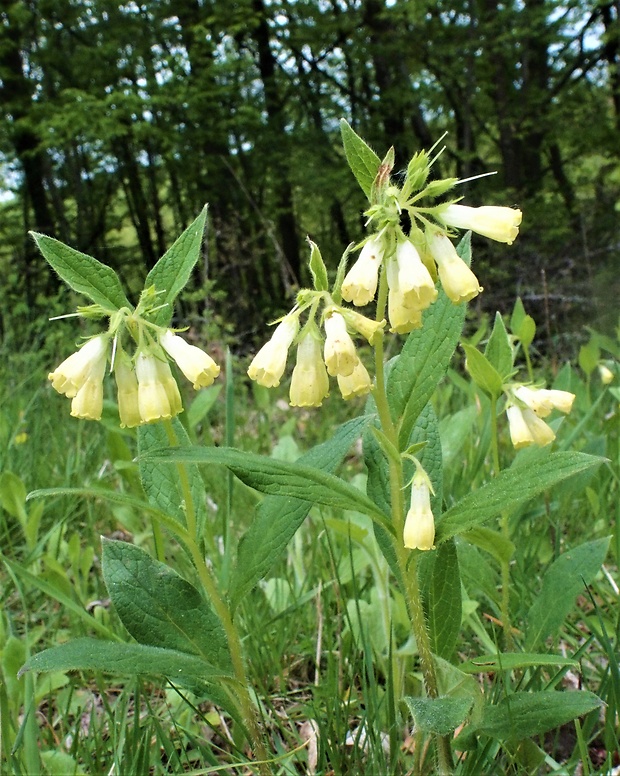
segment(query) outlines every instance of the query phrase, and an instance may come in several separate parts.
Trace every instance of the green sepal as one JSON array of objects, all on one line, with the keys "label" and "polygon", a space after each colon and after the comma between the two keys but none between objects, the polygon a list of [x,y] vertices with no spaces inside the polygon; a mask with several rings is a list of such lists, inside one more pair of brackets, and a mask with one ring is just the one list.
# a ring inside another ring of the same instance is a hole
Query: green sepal
[{"label": "green sepal", "polygon": [[429,159],[426,151],[421,151],[414,154],[414,155],[408,164],[404,184],[402,190],[402,197],[406,201],[412,193],[421,190],[426,183],[430,170]]},{"label": "green sepal", "polygon": [[318,245],[308,238],[308,242],[311,249],[311,253],[309,262],[309,266],[313,281],[314,288],[319,292],[328,290],[328,279],[327,270],[325,265]]},{"label": "green sepal", "polygon": [[501,376],[485,355],[472,346],[464,343],[462,345],[466,355],[466,368],[475,384],[488,395],[493,399],[497,399],[501,395],[502,391],[503,381]]},{"label": "green sepal", "polygon": [[340,126],[343,145],[346,157],[351,170],[366,196],[370,199],[372,187],[381,163],[380,158],[352,128],[345,120],[341,119]]},{"label": "green sepal", "polygon": [[441,196],[453,188],[458,181],[458,178],[448,178],[432,181],[428,184],[422,193],[422,196],[434,198]]}]

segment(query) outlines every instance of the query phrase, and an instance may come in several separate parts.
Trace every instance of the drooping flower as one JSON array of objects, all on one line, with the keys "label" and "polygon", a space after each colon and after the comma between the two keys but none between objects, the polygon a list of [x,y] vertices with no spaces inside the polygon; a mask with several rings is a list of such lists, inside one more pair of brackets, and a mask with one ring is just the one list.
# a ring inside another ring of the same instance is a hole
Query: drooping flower
[{"label": "drooping flower", "polygon": [[102,378],[105,371],[105,365],[107,357],[109,338],[105,335],[99,335],[89,340],[77,351],[60,364],[53,372],[49,373],[48,378],[52,383],[53,388],[58,392],[65,395],[69,398],[74,398],[92,373],[102,372]]},{"label": "drooping flower", "polygon": [[138,395],[138,383],[136,375],[129,358],[124,351],[119,351],[116,355],[114,366],[114,373],[117,385],[117,395],[121,428],[127,427],[130,428],[140,425],[143,421],[140,412]]},{"label": "drooping flower", "polygon": [[509,429],[512,443],[517,450],[532,444],[540,446],[545,446],[551,443],[555,438],[555,434],[551,428],[528,407],[520,407],[516,405],[509,405],[506,410],[509,424]]},{"label": "drooping flower", "polygon": [[538,416],[542,418],[547,417],[554,408],[564,413],[570,413],[576,395],[567,391],[533,388],[523,385],[521,385],[513,390],[514,395]]},{"label": "drooping flower", "polygon": [[[143,423],[147,423],[161,419],[168,419],[176,415],[171,406],[169,395],[169,391],[162,380],[162,371],[158,368],[163,362],[152,354],[141,351],[136,358],[136,373],[138,384],[138,403],[140,416]],[[167,364],[171,380],[175,381]]]},{"label": "drooping flower", "polygon": [[387,262],[386,271],[389,290],[388,295],[388,315],[392,331],[401,334],[405,334],[422,325],[422,310],[414,304],[408,304],[410,300],[400,287],[398,267],[396,260],[392,259]]},{"label": "drooping flower", "polygon": [[368,240],[364,245],[357,260],[345,276],[341,289],[342,297],[357,306],[364,306],[373,300],[377,291],[379,269],[383,258],[383,247],[380,239],[375,237]]},{"label": "drooping flower", "polygon": [[104,353],[103,357],[93,361],[83,383],[72,400],[71,407],[71,415],[76,418],[92,420],[100,420],[103,408],[103,380],[105,375],[106,365],[106,356]]},{"label": "drooping flower", "polygon": [[378,321],[368,318],[349,308],[339,308],[340,313],[349,327],[363,336],[372,346],[383,334],[383,329],[386,324],[385,320]]},{"label": "drooping flower", "polygon": [[471,300],[483,290],[475,275],[459,255],[450,239],[444,233],[434,230],[428,230],[426,236],[429,249],[438,266],[438,273],[445,293],[452,302],[459,303]]},{"label": "drooping flower", "polygon": [[327,313],[324,322],[326,336],[324,350],[324,358],[328,373],[332,376],[341,375],[345,377],[351,375],[359,361],[353,341],[346,328],[345,320],[339,312],[332,311]]},{"label": "drooping flower", "polygon": [[520,210],[507,207],[493,206],[471,207],[455,204],[451,204],[439,213],[439,218],[449,226],[464,229],[468,229],[494,240],[510,244],[516,239],[522,219],[522,214]]},{"label": "drooping flower", "polygon": [[258,352],[252,361],[247,371],[250,378],[265,387],[278,387],[285,369],[289,349],[299,329],[299,316],[295,314],[289,314],[280,322],[274,331],[271,338]]},{"label": "drooping flower", "polygon": [[422,468],[418,467],[412,482],[410,508],[406,516],[403,535],[404,546],[409,549],[430,550],[434,548],[435,526],[430,502],[431,484],[428,476]]},{"label": "drooping flower", "polygon": [[338,375],[337,378],[338,385],[343,399],[348,400],[356,396],[367,395],[370,391],[372,386],[369,374],[361,360],[359,360],[353,371],[349,376]]},{"label": "drooping flower", "polygon": [[421,311],[429,307],[437,297],[437,290],[429,272],[412,242],[408,240],[399,240],[396,247],[395,258],[398,274],[398,287],[403,296],[406,306]]},{"label": "drooping flower", "polygon": [[293,371],[290,389],[290,406],[309,407],[316,407],[321,406],[323,399],[329,394],[329,380],[325,365],[322,358],[320,336],[315,326],[307,329],[298,344],[296,365]]},{"label": "drooping flower", "polygon": [[168,355],[173,359],[186,378],[191,381],[195,390],[211,385],[220,372],[220,368],[209,355],[199,348],[188,343],[182,338],[168,329],[159,338],[159,342]]}]

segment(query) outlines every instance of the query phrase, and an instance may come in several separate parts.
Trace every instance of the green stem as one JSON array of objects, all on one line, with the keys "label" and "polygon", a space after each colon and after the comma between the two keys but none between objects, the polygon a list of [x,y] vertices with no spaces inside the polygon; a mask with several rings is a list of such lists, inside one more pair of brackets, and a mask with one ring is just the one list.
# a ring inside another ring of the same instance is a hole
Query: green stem
[{"label": "green stem", "polygon": [[[501,615],[506,651],[513,651],[514,647],[510,611],[510,560],[504,557],[501,562]],[[490,409],[491,417],[491,443],[494,475],[498,476],[500,472],[499,443],[497,417],[497,398],[492,396]],[[503,537],[510,542],[509,520],[507,512],[502,512],[500,519],[500,527]]]},{"label": "green stem", "polygon": [[[266,761],[258,763],[260,773],[268,776],[268,755],[259,726],[255,709],[250,696],[244,662],[241,641],[226,602],[218,589],[214,578],[201,551],[196,533],[197,522],[187,469],[180,461],[176,466],[184,502],[187,527],[189,538],[187,544],[202,585],[207,597],[221,621],[226,635],[234,672],[238,684],[239,704],[255,755],[259,761]],[[171,420],[163,421],[170,446],[178,446],[178,439]]]},{"label": "green stem", "polygon": [[524,356],[525,358],[528,375],[530,382],[534,382],[534,374],[529,352],[529,346],[524,346],[523,349]]}]

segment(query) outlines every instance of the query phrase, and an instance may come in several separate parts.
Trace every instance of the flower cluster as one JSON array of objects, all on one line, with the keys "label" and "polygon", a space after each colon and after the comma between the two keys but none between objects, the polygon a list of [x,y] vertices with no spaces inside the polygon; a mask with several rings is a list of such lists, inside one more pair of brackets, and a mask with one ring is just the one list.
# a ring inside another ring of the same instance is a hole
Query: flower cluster
[{"label": "flower cluster", "polygon": [[[374,322],[356,312],[335,305],[329,296],[320,294],[306,307],[311,306],[309,319],[300,331],[299,319],[305,307],[296,308],[280,321],[271,338],[258,352],[248,368],[249,378],[266,387],[277,387],[285,371],[289,348],[297,342],[297,355],[290,388],[290,405],[302,407],[319,407],[329,392],[329,376],[336,377],[341,394],[345,400],[368,393],[372,387],[369,374],[359,357],[349,330],[356,332],[372,342],[386,322]],[[327,301],[322,316],[323,336],[314,319],[318,302],[325,297]]]},{"label": "flower cluster", "polygon": [[547,418],[554,408],[566,414],[571,411],[575,395],[569,392],[560,390],[550,390],[519,385],[511,388],[506,410],[509,424],[511,439],[516,450],[533,444],[544,446],[551,443],[555,438],[555,434],[551,428],[542,418]]},{"label": "flower cluster", "polygon": [[[175,362],[182,373],[192,382],[195,389],[212,385],[220,370],[211,357],[199,348],[191,345],[171,330],[149,324],[133,315],[130,322],[139,330],[138,346],[132,360],[120,343],[120,318],[114,323],[110,332],[93,337],[48,375],[54,389],[72,399],[71,416],[84,419],[100,420],[103,408],[103,381],[108,360],[112,358],[112,368],[116,377],[118,404],[121,427],[131,427],[176,416],[183,408],[178,386],[170,367],[169,358]],[[143,329],[148,326],[155,332],[154,336]]]}]

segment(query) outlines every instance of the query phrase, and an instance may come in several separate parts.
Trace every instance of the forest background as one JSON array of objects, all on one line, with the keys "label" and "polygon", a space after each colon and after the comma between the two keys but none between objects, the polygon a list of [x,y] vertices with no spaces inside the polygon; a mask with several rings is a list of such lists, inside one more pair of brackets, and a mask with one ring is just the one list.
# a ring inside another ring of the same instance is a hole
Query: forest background
[{"label": "forest background", "polygon": [[473,238],[477,274],[484,279],[485,292],[476,302],[479,312],[510,309],[517,294],[541,327],[540,347],[574,357],[586,323],[608,332],[617,322],[620,197],[620,2],[533,0],[294,0],[186,0],[118,3],[107,0],[4,0],[0,14],[0,268],[3,286],[0,333],[8,346],[36,345],[49,334],[48,316],[73,308],[27,234],[30,229],[49,234],[112,265],[136,292],[158,257],[208,201],[210,215],[201,268],[182,313],[201,321],[204,315],[248,349],[268,321],[288,309],[296,286],[306,283],[307,234],[318,243],[333,270],[346,245],[361,235],[363,196],[346,167],[337,124],[342,116],[382,155],[394,143],[398,170],[417,149],[428,148],[447,131],[446,148],[437,165],[438,174],[464,178],[495,170],[499,173],[458,189],[471,205],[489,203],[520,207],[525,215],[519,240],[507,251]]}]

